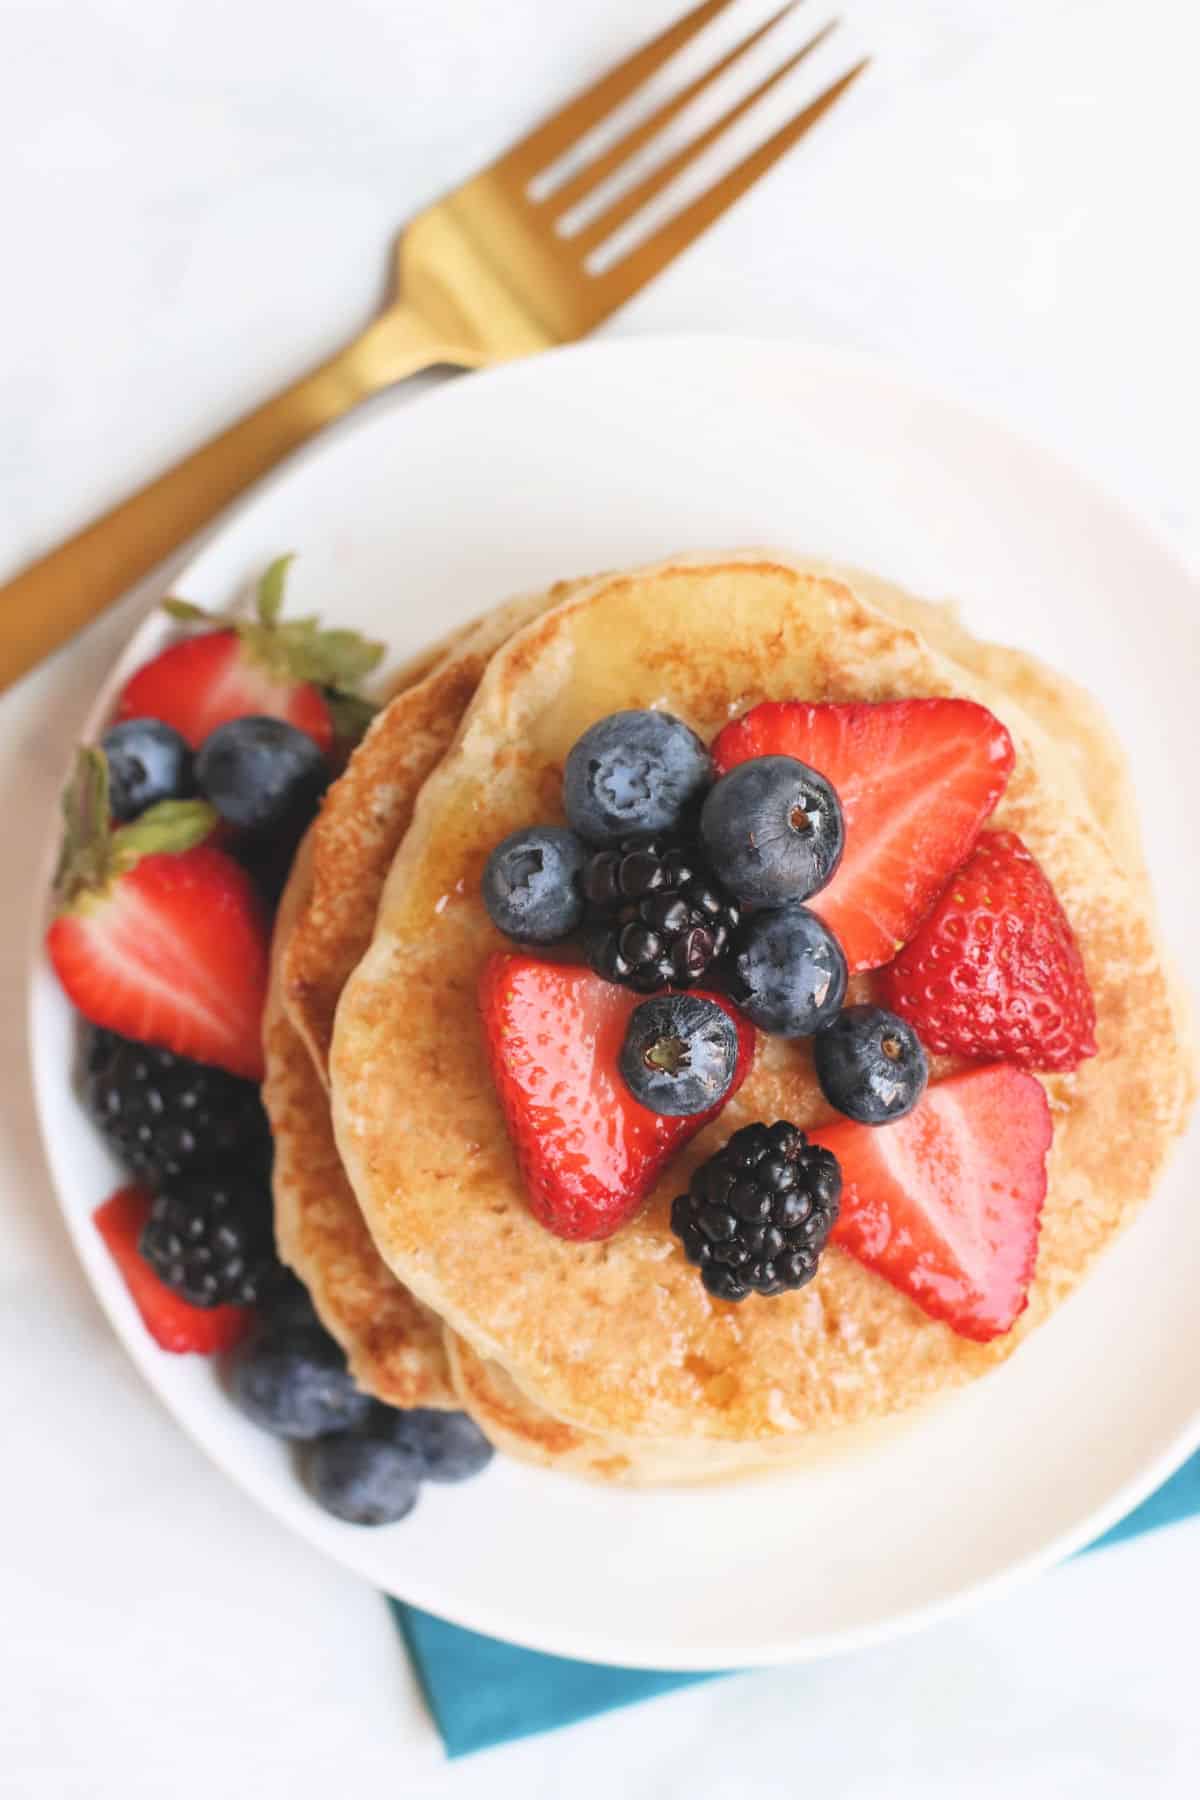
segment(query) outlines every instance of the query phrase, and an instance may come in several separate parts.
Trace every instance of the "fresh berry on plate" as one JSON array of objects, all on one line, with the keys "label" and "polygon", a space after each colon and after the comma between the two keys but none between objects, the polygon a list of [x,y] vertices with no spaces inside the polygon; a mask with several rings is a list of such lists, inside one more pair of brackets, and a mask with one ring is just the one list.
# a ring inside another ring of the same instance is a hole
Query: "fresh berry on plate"
[{"label": "fresh berry on plate", "polygon": [[772,1125],[752,1124],[733,1134],[723,1148],[694,1171],[687,1192],[672,1201],[671,1229],[680,1240],[688,1260],[699,1267],[705,1288],[717,1298],[738,1302],[753,1292],[767,1297],[804,1286],[817,1272],[818,1261],[838,1214],[842,1180],[835,1157],[785,1120]]},{"label": "fresh berry on plate", "polygon": [[591,967],[605,978],[647,994],[667,986],[687,987],[702,979],[723,956],[740,916],[738,905],[713,878],[697,848],[676,840],[660,838],[629,838],[614,847],[590,852],[582,871],[583,893],[588,904],[584,948]]},{"label": "fresh berry on plate", "polygon": [[1036,1259],[1039,1219],[1046,1190],[1046,1159],[1053,1133],[1047,1095],[1035,1077],[1011,1065],[997,1064],[933,1084],[910,1115],[881,1129],[846,1121],[827,1124],[809,1134],[835,1154],[844,1178],[841,1210],[833,1241],[909,1296],[919,1308],[965,1337],[984,1342],[1009,1330],[1025,1306]]},{"label": "fresh berry on plate", "polygon": [[160,1347],[169,1352],[208,1355],[230,1349],[245,1335],[254,1317],[249,1309],[231,1304],[205,1309],[194,1307],[164,1284],[139,1254],[138,1243],[150,1212],[151,1198],[144,1190],[131,1185],[115,1193],[95,1211],[93,1217],[149,1333]]},{"label": "fresh berry on plate", "polygon": [[419,1496],[419,1472],[415,1457],[405,1448],[381,1438],[351,1433],[325,1437],[310,1445],[304,1460],[304,1477],[314,1500],[326,1511],[350,1525],[377,1526],[398,1523],[413,1511]]},{"label": "fresh berry on plate", "polygon": [[978,1059],[1002,1059],[1045,1071],[1070,1071],[1096,1053],[1095,1005],[1076,937],[1049,880],[1016,833],[986,833],[906,947],[882,976],[882,992],[889,1005],[916,1028],[930,1050]]},{"label": "fresh berry on plate", "polygon": [[229,1370],[230,1390],[239,1409],[259,1428],[282,1439],[302,1441],[363,1426],[373,1410],[370,1398],[357,1388],[348,1370],[344,1352],[321,1328],[264,1326],[245,1339]]},{"label": "fresh berry on plate", "polygon": [[324,630],[314,616],[285,621],[281,618],[284,582],[290,557],[273,562],[259,584],[255,618],[222,618],[183,601],[167,601],[166,608],[179,621],[209,628],[173,644],[133,674],[117,701],[117,719],[152,717],[174,727],[195,750],[219,727],[239,717],[268,715],[286,721],[310,735],[323,752],[330,751],[336,734],[326,690],[353,690],[380,662],[384,647],[346,629]]},{"label": "fresh berry on plate", "polygon": [[727,973],[728,991],[741,1011],[760,1029],[788,1038],[812,1036],[833,1019],[844,1001],[847,982],[846,962],[839,943],[823,921],[805,907],[794,905],[760,910],[745,917],[733,937]]},{"label": "fresh berry on plate", "polygon": [[462,1412],[427,1409],[398,1409],[378,1407],[367,1427],[368,1434],[380,1437],[412,1454],[416,1461],[420,1479],[441,1483],[455,1483],[474,1477],[486,1467],[494,1454],[492,1445],[472,1419]]},{"label": "fresh berry on plate", "polygon": [[766,755],[736,764],[715,783],[703,805],[699,832],[710,862],[725,886],[747,904],[778,904],[805,900],[827,886],[841,861],[846,836],[838,794],[825,776],[792,755]]},{"label": "fresh berry on plate", "polygon": [[846,1116],[863,1124],[882,1125],[905,1116],[916,1106],[928,1083],[928,1066],[924,1051],[911,1024],[882,1008],[864,1004],[845,1008],[814,1040],[815,1073],[826,1100]]},{"label": "fresh berry on plate", "polygon": [[106,758],[109,772],[109,803],[113,819],[121,823],[131,821],[158,801],[185,799],[196,793],[192,753],[185,739],[169,725],[153,718],[128,718],[108,729],[99,745]]},{"label": "fresh berry on plate", "polygon": [[228,824],[255,837],[294,844],[312,820],[331,777],[330,763],[309,734],[281,719],[268,716],[234,718],[207,736],[194,761],[196,780],[201,792]]},{"label": "fresh berry on plate", "polygon": [[583,918],[584,902],[580,884],[585,852],[578,838],[566,828],[555,826],[534,826],[516,831],[501,841],[490,854],[483,874],[482,891],[487,912],[498,929],[517,942],[544,944],[564,938],[577,928]]},{"label": "fresh berry on plate", "polygon": [[[540,961],[528,956],[500,953],[489,957],[481,976],[480,1001],[486,1045],[497,1092],[524,1179],[531,1210],[541,1223],[561,1237],[584,1240],[608,1237],[638,1208],[669,1160],[719,1109],[685,1118],[665,1118],[634,1100],[619,1072],[617,1060],[637,996],[581,967]],[[738,1066],[729,1093],[734,1093],[747,1072],[753,1051],[754,1031],[740,1022]]]},{"label": "fresh berry on plate", "polygon": [[619,1057],[620,1074],[633,1097],[652,1112],[668,1117],[689,1117],[708,1112],[727,1098],[739,1063],[739,1033],[729,1009],[712,1000],[692,993],[660,995],[639,1004],[629,1018]]},{"label": "fresh berry on plate", "polygon": [[131,824],[110,828],[107,767],[100,752],[84,750],[64,800],[65,838],[55,882],[58,912],[47,933],[47,952],[69,1000],[94,1025],[257,1081],[262,1076],[261,1020],[268,975],[268,929],[263,909],[248,875],[229,855],[203,842],[215,823],[212,809],[201,801],[162,801]]},{"label": "fresh berry on plate", "polygon": [[213,1166],[268,1169],[272,1144],[257,1085],[210,1066],[96,1028],[90,1036],[83,1093],[90,1114],[120,1161],[134,1174],[156,1183]]},{"label": "fresh berry on plate", "polygon": [[175,1178],[155,1195],[139,1244],[140,1253],[164,1284],[197,1308],[227,1304],[254,1305],[275,1269],[270,1189],[262,1178],[218,1171]]},{"label": "fresh berry on plate", "polygon": [[256,1315],[263,1332],[279,1335],[296,1332],[301,1329],[323,1330],[308,1290],[292,1272],[280,1265],[259,1299]]},{"label": "fresh berry on plate", "polygon": [[888,962],[905,943],[951,875],[971,852],[982,825],[1001,797],[1013,765],[1013,747],[1006,729],[986,708],[964,699],[918,699],[870,703],[769,702],[758,706],[722,730],[712,748],[718,775],[757,757],[791,755],[822,773],[838,793],[845,824],[845,848],[839,868],[812,905],[842,943],[851,974]]},{"label": "fresh berry on plate", "polygon": [[696,805],[712,780],[711,760],[706,746],[682,721],[664,712],[631,710],[614,713],[598,721],[578,740],[567,757],[564,773],[564,801],[568,824],[586,841],[600,845],[618,842],[629,835],[673,832]]}]

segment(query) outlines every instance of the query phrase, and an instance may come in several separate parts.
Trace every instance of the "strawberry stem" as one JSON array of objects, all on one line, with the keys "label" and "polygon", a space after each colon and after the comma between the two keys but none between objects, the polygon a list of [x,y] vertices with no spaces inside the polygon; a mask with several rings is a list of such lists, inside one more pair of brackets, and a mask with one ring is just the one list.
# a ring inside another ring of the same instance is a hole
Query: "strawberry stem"
[{"label": "strawberry stem", "polygon": [[63,795],[64,836],[53,887],[60,911],[72,910],[88,899],[104,893],[111,883],[136,865],[146,855],[181,854],[197,846],[211,834],[218,820],[215,810],[203,800],[174,800],[158,802],[135,820],[114,830],[110,816],[108,762],[100,749],[80,747],[73,772]]}]

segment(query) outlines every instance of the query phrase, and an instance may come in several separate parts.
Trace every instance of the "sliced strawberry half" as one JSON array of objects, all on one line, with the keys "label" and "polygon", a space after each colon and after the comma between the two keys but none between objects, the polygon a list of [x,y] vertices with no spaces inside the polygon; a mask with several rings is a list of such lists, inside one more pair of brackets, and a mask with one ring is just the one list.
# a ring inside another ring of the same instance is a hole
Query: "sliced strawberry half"
[{"label": "sliced strawberry half", "polygon": [[964,700],[934,698],[865,703],[767,702],[722,729],[711,750],[719,774],[751,758],[780,754],[794,756],[825,776],[837,791],[845,820],[845,851],[830,885],[807,903],[840,939],[851,973],[883,965],[903,946],[950,876],[971,851],[982,826],[1004,792],[1014,761],[1013,745],[1005,726],[983,706]]},{"label": "sliced strawberry half", "polygon": [[380,662],[384,647],[349,630],[324,630],[315,616],[286,621],[281,618],[286,573],[290,557],[273,562],[259,584],[255,617],[226,619],[187,602],[172,600],[165,603],[171,616],[184,623],[220,626],[173,644],[134,673],[118,698],[116,719],[152,717],[175,727],[196,750],[217,727],[241,716],[277,717],[308,733],[328,754],[344,718],[354,711],[360,729],[362,703],[353,690]]},{"label": "sliced strawberry half", "polygon": [[152,1204],[147,1193],[134,1185],[117,1191],[93,1213],[94,1221],[116,1264],[150,1334],[163,1349],[175,1353],[213,1354],[231,1348],[244,1335],[254,1315],[251,1308],[228,1305],[209,1308],[194,1307],[166,1286],[139,1254],[138,1243]]},{"label": "sliced strawberry half", "polygon": [[1053,1135],[1046,1093],[1035,1077],[1013,1066],[1001,1064],[961,1074],[931,1086],[913,1113],[883,1128],[842,1121],[821,1126],[808,1134],[835,1154],[843,1171],[843,1194],[832,1240],[910,1297],[927,1314],[946,1323],[961,1336],[985,1342],[1009,1330],[1024,1308],[1035,1265],[1040,1213],[1046,1190],[1046,1158]]},{"label": "sliced strawberry half", "polygon": [[65,841],[55,886],[60,909],[47,934],[47,950],[62,986],[77,1009],[94,1024],[254,1080],[262,1079],[261,1021],[267,988],[269,941],[267,919],[249,876],[230,856],[204,842],[216,819],[212,808],[200,801],[167,801],[150,808],[133,823],[113,829],[109,821],[107,767],[102,753],[84,750],[64,801]]},{"label": "sliced strawberry half", "polygon": [[[577,966],[549,963],[518,954],[496,953],[487,960],[480,981],[480,1004],[493,1077],[524,1178],[531,1210],[543,1225],[560,1237],[589,1241],[610,1236],[650,1193],[667,1161],[721,1110],[721,1105],[687,1118],[663,1117],[635,1101],[618,1071],[618,1058],[629,1018],[642,997]],[[743,1082],[753,1056],[754,1030],[720,995],[702,994],[723,1007],[738,1027],[739,1061],[728,1099]]]},{"label": "sliced strawberry half", "polygon": [[1015,832],[986,832],[900,955],[882,974],[884,1003],[911,1023],[928,1049],[983,1060],[1005,1059],[1042,1071],[1069,1071],[1097,1052],[1095,1004],[1075,933],[1047,876]]}]

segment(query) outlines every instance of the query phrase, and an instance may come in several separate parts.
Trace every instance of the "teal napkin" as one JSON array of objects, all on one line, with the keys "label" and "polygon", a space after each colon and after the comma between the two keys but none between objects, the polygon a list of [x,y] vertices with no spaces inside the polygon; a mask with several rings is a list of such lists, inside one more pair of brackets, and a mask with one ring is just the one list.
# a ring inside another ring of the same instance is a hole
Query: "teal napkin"
[{"label": "teal napkin", "polygon": [[[724,1673],[652,1672],[572,1660],[535,1652],[460,1628],[413,1607],[390,1600],[424,1694],[448,1755],[454,1757],[569,1724]],[[1101,1548],[1200,1513],[1200,1457],[1198,1453],[1143,1503],[1088,1549]]]}]

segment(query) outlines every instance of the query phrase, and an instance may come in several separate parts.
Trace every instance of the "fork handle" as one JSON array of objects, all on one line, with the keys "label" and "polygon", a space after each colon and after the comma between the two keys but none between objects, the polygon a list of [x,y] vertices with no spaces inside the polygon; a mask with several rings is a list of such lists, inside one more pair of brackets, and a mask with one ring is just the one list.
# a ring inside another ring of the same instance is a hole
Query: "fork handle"
[{"label": "fork handle", "polygon": [[372,392],[434,363],[468,360],[440,339],[417,313],[400,303],[387,311],[352,343],[59,546],[31,564],[0,589],[0,692],[76,633],[281,460]]}]

